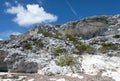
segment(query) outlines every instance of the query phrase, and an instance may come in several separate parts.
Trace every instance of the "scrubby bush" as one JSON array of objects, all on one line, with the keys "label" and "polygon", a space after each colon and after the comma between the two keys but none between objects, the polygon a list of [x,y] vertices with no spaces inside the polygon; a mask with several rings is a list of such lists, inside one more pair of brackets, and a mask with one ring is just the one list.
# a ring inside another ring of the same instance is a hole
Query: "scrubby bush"
[{"label": "scrubby bush", "polygon": [[34,43],[36,45],[40,48],[43,48],[44,44],[41,40],[35,40]]},{"label": "scrubby bush", "polygon": [[85,52],[87,50],[88,46],[84,44],[80,45],[76,48],[78,49],[80,53]]},{"label": "scrubby bush", "polygon": [[77,47],[77,48],[80,53],[84,53],[84,52],[92,54],[95,53],[96,49],[90,46],[91,45],[82,44],[78,46]]},{"label": "scrubby bush", "polygon": [[76,45],[76,47],[83,44],[83,43],[79,41],[74,41],[73,43],[75,47]]},{"label": "scrubby bush", "polygon": [[118,46],[112,43],[102,43],[101,45],[102,47],[98,50],[102,53],[105,53],[110,50],[117,50],[118,48]]},{"label": "scrubby bush", "polygon": [[108,51],[109,50],[103,47],[101,47],[100,49],[99,47],[99,52],[102,53],[107,53]]},{"label": "scrubby bush", "polygon": [[55,33],[57,34],[53,35],[53,37],[59,39],[57,38],[61,38],[59,37],[63,35],[60,33]]},{"label": "scrubby bush", "polygon": [[94,54],[96,50],[94,47],[90,47],[90,45],[86,50],[86,52],[90,54]]},{"label": "scrubby bush", "polygon": [[77,57],[73,57],[75,56],[68,54],[66,54],[59,59],[55,61],[56,64],[60,66],[74,66],[77,62]]},{"label": "scrubby bush", "polygon": [[76,41],[77,39],[77,38],[69,34],[66,34],[66,38],[70,40],[71,41]]},{"label": "scrubby bush", "polygon": [[60,54],[65,52],[67,50],[61,47],[57,47],[54,51],[54,56],[59,56]]},{"label": "scrubby bush", "polygon": [[105,48],[109,50],[117,50],[118,48],[118,46],[112,43],[103,43],[101,44],[103,48]]},{"label": "scrubby bush", "polygon": [[52,37],[54,35],[50,32],[43,31],[42,34],[46,37]]},{"label": "scrubby bush", "polygon": [[30,42],[26,41],[25,43],[24,41],[24,46],[22,46],[26,49],[32,49],[32,46]]}]

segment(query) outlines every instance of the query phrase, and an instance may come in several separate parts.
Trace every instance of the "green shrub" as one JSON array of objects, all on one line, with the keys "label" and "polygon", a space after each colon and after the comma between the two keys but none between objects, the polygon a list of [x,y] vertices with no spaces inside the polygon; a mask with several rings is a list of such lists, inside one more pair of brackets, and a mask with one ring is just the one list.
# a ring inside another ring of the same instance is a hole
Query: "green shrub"
[{"label": "green shrub", "polygon": [[54,35],[50,32],[43,31],[42,34],[46,37],[52,37]]},{"label": "green shrub", "polygon": [[66,54],[59,59],[55,61],[56,64],[60,66],[74,66],[77,62],[77,57],[73,57],[75,56],[68,54]]},{"label": "green shrub", "polygon": [[76,47],[83,44],[83,43],[79,41],[74,41],[73,43],[75,47],[76,45]]},{"label": "green shrub", "polygon": [[27,49],[32,49],[32,46],[30,42],[26,41],[25,43],[24,41],[24,48]]},{"label": "green shrub", "polygon": [[36,45],[40,48],[43,48],[44,44],[41,40],[35,40],[34,43]]},{"label": "green shrub", "polygon": [[59,37],[63,35],[61,33],[57,33],[52,37],[57,38],[61,38]]},{"label": "green shrub", "polygon": [[85,52],[88,53],[92,54],[95,53],[96,49],[90,46],[85,44],[80,44],[82,45],[77,46],[78,51],[81,53]]},{"label": "green shrub", "polygon": [[66,50],[66,49],[59,47],[57,47],[54,51],[54,56],[59,56],[60,54],[65,52]]},{"label": "green shrub", "polygon": [[86,52],[90,54],[94,54],[96,51],[96,49],[92,47],[89,46],[86,50]]},{"label": "green shrub", "polygon": [[101,44],[103,48],[105,48],[109,50],[117,50],[118,48],[118,46],[114,44],[110,43],[103,43]]},{"label": "green shrub", "polygon": [[77,39],[77,38],[69,34],[66,34],[66,38],[70,40],[71,41],[76,41]]},{"label": "green shrub", "polygon": [[110,50],[117,50],[118,48],[118,46],[114,44],[110,43],[102,43],[101,45],[103,46],[98,50],[102,53],[105,53],[109,51]]},{"label": "green shrub", "polygon": [[116,35],[114,36],[112,37],[114,38],[120,38],[120,35]]},{"label": "green shrub", "polygon": [[108,51],[109,50],[103,47],[102,47],[98,49],[100,53],[107,53]]},{"label": "green shrub", "polygon": [[85,52],[87,50],[88,46],[84,44],[80,45],[76,48],[78,49],[80,53]]},{"label": "green shrub", "polygon": [[117,47],[119,46],[113,45],[109,47],[111,51],[112,50],[117,50],[119,48]]}]

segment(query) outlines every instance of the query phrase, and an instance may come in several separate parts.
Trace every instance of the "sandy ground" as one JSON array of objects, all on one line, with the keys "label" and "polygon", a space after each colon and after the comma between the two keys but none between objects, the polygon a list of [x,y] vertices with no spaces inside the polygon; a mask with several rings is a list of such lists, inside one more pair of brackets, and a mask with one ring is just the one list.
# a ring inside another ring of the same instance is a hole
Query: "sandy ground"
[{"label": "sandy ground", "polygon": [[82,74],[78,75],[74,74],[74,76],[69,74],[70,75],[60,76],[61,75],[53,76],[41,75],[36,73],[34,74],[29,74],[25,73],[27,74],[19,73],[15,74],[17,73],[0,73],[0,81],[116,81],[111,78],[107,77],[101,77],[101,75],[99,74],[95,76],[85,75],[87,74]]}]

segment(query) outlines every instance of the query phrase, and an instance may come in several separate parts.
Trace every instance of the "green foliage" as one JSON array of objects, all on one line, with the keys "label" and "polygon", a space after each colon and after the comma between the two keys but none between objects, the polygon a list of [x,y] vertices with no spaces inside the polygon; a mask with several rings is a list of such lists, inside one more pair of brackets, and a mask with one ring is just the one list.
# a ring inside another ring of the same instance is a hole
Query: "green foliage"
[{"label": "green foliage", "polygon": [[50,32],[43,31],[42,34],[46,37],[52,37],[54,35]]},{"label": "green foliage", "polygon": [[54,56],[59,56],[60,54],[65,52],[66,50],[66,49],[59,47],[57,47],[54,52]]},{"label": "green foliage", "polygon": [[79,41],[74,41],[73,43],[75,47],[76,45],[76,47],[83,44],[83,43]]},{"label": "green foliage", "polygon": [[96,49],[90,46],[85,44],[80,44],[82,45],[77,46],[78,51],[81,53],[85,52],[88,53],[92,54],[95,53]]},{"label": "green foliage", "polygon": [[60,66],[74,66],[77,62],[77,57],[73,57],[75,56],[68,54],[66,54],[59,59],[55,61],[56,64]]},{"label": "green foliage", "polygon": [[120,38],[120,35],[116,35],[114,36],[112,37],[114,38]]},{"label": "green foliage", "polygon": [[57,38],[61,38],[59,37],[63,35],[61,33],[57,33],[52,37]]},{"label": "green foliage", "polygon": [[103,48],[105,48],[109,50],[117,50],[118,48],[119,47],[111,43],[103,43],[101,44]]},{"label": "green foliage", "polygon": [[98,50],[102,53],[105,53],[110,50],[117,50],[118,48],[118,46],[113,44],[114,43],[104,43],[100,44],[103,46]]},{"label": "green foliage", "polygon": [[96,50],[94,47],[90,47],[90,45],[86,50],[86,52],[90,54],[94,54]]},{"label": "green foliage", "polygon": [[26,41],[25,43],[24,41],[24,48],[27,49],[32,49],[32,46],[30,42]]},{"label": "green foliage", "polygon": [[80,45],[76,48],[80,51],[79,52],[81,53],[85,52],[87,50],[88,46],[84,44]]},{"label": "green foliage", "polygon": [[70,40],[71,41],[76,41],[77,39],[77,38],[69,34],[66,34],[66,38]]},{"label": "green foliage", "polygon": [[105,53],[109,51],[105,48],[103,47],[102,47],[100,48],[99,49],[100,54],[101,53]]},{"label": "green foliage", "polygon": [[35,40],[34,43],[36,45],[40,48],[43,48],[44,44],[41,40]]}]

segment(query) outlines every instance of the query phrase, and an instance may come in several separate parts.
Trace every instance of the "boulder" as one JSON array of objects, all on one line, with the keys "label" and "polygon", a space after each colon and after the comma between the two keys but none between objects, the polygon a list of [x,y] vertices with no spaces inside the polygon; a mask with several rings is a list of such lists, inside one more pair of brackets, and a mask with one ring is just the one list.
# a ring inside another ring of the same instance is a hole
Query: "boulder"
[{"label": "boulder", "polygon": [[5,59],[6,64],[7,62],[8,67],[8,71],[11,72],[19,72],[22,73],[20,72],[29,73],[36,73],[38,69],[38,64],[35,62],[31,61],[27,61],[26,55],[22,53],[11,53],[13,54],[9,54]]}]

